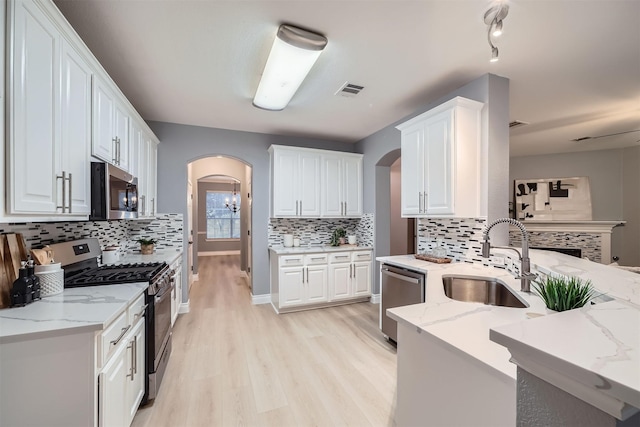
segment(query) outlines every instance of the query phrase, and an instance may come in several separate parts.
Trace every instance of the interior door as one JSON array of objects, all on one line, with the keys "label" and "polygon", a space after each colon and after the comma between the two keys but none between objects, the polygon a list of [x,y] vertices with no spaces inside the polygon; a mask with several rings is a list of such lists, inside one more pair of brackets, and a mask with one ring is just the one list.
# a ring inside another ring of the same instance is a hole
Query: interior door
[{"label": "interior door", "polygon": [[193,229],[193,186],[191,181],[189,179],[188,183],[187,198],[187,210],[188,232],[187,262],[188,280],[188,286],[190,287],[193,281],[193,261],[194,257],[193,250],[194,252],[193,237],[194,234]]}]

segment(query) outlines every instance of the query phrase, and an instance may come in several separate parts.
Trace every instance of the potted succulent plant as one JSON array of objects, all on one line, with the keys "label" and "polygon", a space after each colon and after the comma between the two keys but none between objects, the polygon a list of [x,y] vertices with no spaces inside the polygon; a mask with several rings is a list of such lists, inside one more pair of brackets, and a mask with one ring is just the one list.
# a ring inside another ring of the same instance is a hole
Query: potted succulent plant
[{"label": "potted succulent plant", "polygon": [[157,242],[157,240],[152,238],[141,238],[136,241],[140,243],[141,253],[144,255],[152,254],[154,250],[154,247]]},{"label": "potted succulent plant", "polygon": [[338,246],[345,243],[347,234],[343,227],[336,228],[333,232],[330,242],[331,246]]},{"label": "potted succulent plant", "polygon": [[535,281],[533,285],[535,291],[544,301],[548,309],[559,312],[582,307],[594,296],[594,289],[590,281],[574,277],[559,277],[547,276],[543,281]]}]

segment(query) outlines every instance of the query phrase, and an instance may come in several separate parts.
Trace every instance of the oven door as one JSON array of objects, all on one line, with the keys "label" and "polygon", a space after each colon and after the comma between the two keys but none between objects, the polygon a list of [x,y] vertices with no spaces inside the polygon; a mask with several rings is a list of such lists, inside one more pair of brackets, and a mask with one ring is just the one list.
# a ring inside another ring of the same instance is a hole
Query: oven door
[{"label": "oven door", "polygon": [[174,285],[173,284],[154,296],[154,345],[154,373],[160,360],[161,353],[168,339],[171,326],[171,297]]}]

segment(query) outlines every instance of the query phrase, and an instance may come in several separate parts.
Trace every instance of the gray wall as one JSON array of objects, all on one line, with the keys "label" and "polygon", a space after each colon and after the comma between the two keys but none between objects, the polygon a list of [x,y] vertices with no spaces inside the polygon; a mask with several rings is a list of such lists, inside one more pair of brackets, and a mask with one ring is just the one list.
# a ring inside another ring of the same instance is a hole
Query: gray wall
[{"label": "gray wall", "polygon": [[[509,167],[508,128],[509,80],[492,74],[487,74],[417,109],[415,113],[393,123],[357,143],[357,151],[364,154],[363,170],[364,176],[364,212],[375,212],[375,257],[390,255],[390,235],[389,231],[390,217],[390,176],[389,167],[399,157],[400,143],[400,132],[394,127],[399,124],[455,97],[460,96],[485,103],[482,115],[483,145],[488,163],[482,179],[484,210],[490,220],[508,216],[508,173]],[[502,230],[496,230],[492,237],[498,245],[508,243],[508,231],[506,227]],[[379,293],[379,275],[374,273],[375,281],[373,292]]]},{"label": "gray wall", "polygon": [[593,220],[624,220],[628,223],[623,227],[614,228],[612,238],[612,255],[619,256],[621,265],[640,266],[640,190],[640,147],[631,148],[519,157],[513,157],[510,161],[510,199],[513,200],[513,182],[517,179],[586,176],[590,178]]},{"label": "gray wall", "polygon": [[[206,195],[207,191],[224,191],[233,192],[233,184],[227,183],[216,183],[200,181],[198,184],[198,219],[197,230],[198,241],[197,246],[198,252],[237,251],[241,251],[241,244],[240,239],[212,239],[208,240],[206,234],[207,229],[206,208]],[[244,214],[242,208],[236,215],[240,217]],[[240,198],[240,193],[237,197]]]},{"label": "gray wall", "polygon": [[[269,215],[269,162],[268,147],[273,144],[325,149],[350,152],[355,152],[356,146],[352,144],[308,138],[300,138],[184,125],[161,122],[148,122],[150,127],[161,142],[158,151],[158,211],[181,213],[187,218],[186,206],[187,180],[187,164],[197,159],[217,155],[230,156],[244,161],[253,168],[253,191],[252,240],[253,252],[252,287],[254,295],[265,295],[270,293],[267,230]],[[187,241],[188,227],[185,226],[184,242]],[[265,111],[264,114],[279,114]]]},{"label": "gray wall", "polygon": [[407,250],[410,245],[409,232],[409,218],[401,218],[401,159],[399,159],[391,165],[390,170],[390,255],[401,255],[415,252]]},{"label": "gray wall", "polygon": [[624,230],[622,242],[622,253],[625,259],[621,260],[621,264],[632,266],[640,266],[640,146],[623,149],[623,217],[627,222],[624,229],[620,228],[621,231]]}]

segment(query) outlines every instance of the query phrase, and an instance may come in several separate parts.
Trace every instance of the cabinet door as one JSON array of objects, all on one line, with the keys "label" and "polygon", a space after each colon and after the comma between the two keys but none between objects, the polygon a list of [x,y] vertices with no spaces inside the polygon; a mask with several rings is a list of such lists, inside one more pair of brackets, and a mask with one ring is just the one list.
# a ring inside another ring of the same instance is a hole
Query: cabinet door
[{"label": "cabinet door", "polygon": [[149,150],[147,181],[147,185],[148,207],[146,208],[149,216],[155,216],[157,211],[157,143],[149,138],[148,143]]},{"label": "cabinet door", "polygon": [[276,149],[272,154],[272,169],[271,173],[272,179],[271,187],[272,211],[272,216],[276,217],[281,216],[296,216],[299,214],[298,183],[298,153],[292,150],[286,150]]},{"label": "cabinet door", "polygon": [[144,316],[137,323],[134,329],[131,333],[132,336],[127,351],[127,356],[126,358],[128,363],[126,371],[127,375],[129,375],[126,379],[126,409],[124,426],[129,426],[135,415],[142,400],[145,389],[145,377],[146,373],[145,358],[145,341]]},{"label": "cabinet door", "polygon": [[139,208],[139,217],[147,217],[150,211],[149,206],[149,199],[148,195],[149,183],[149,148],[151,141],[147,139],[145,134],[139,130],[138,135],[137,157],[138,163],[138,192],[139,200],[138,204]]},{"label": "cabinet door", "polygon": [[115,152],[116,165],[125,171],[129,171],[130,167],[130,162],[129,121],[129,114],[122,104],[117,101],[114,105],[114,136],[116,139],[115,147],[116,153]]},{"label": "cabinet door", "polygon": [[11,94],[9,152],[10,156],[9,178],[11,182],[10,209],[12,213],[53,213],[57,212],[56,187],[63,183],[57,184],[56,176],[60,171],[60,159],[58,150],[59,138],[59,121],[60,35],[58,31],[38,7],[32,1],[17,1],[12,4],[14,8],[14,40],[12,64],[13,70]]},{"label": "cabinet door", "polygon": [[306,302],[311,303],[325,302],[328,298],[327,268],[326,264],[322,266],[312,266],[306,267],[306,278],[305,282],[306,290]]},{"label": "cabinet door", "polygon": [[371,294],[371,262],[359,262],[353,264],[354,272],[352,280],[353,280],[353,297],[367,296]]},{"label": "cabinet door", "polygon": [[117,164],[115,145],[115,137],[113,133],[115,122],[114,112],[115,110],[115,97],[109,88],[96,76],[93,77],[93,117],[92,124],[93,128],[92,137],[92,155],[112,164]]},{"label": "cabinet door", "polygon": [[362,216],[363,212],[363,182],[362,157],[346,157],[343,161],[343,200],[345,203],[345,216]]},{"label": "cabinet door", "polygon": [[[454,180],[453,149],[453,110],[448,110],[434,116],[425,123],[425,134],[424,138],[425,154],[424,158],[427,188],[425,201],[426,213],[430,215],[449,214],[454,214],[453,197]],[[403,155],[403,169],[405,159]]]},{"label": "cabinet door", "polygon": [[416,217],[422,215],[422,200],[424,188],[424,176],[423,172],[424,150],[424,127],[421,122],[411,127],[402,131],[401,144],[402,161],[401,176],[401,212],[402,216]]},{"label": "cabinet door", "polygon": [[128,362],[126,360],[128,353],[126,345],[122,345],[113,355],[99,376],[99,425],[102,427],[120,427],[125,425],[126,416],[125,415],[126,408],[124,403],[127,387]]},{"label": "cabinet door", "polygon": [[[90,153],[91,127],[91,86],[92,72],[85,59],[78,54],[75,49],[63,40],[61,67],[62,72],[61,131],[61,146],[62,170],[72,175],[68,185],[71,190],[70,198],[72,214],[90,214]],[[59,203],[63,203],[60,197]]]},{"label": "cabinet door", "polygon": [[303,280],[303,267],[298,267],[294,268],[280,268],[280,279],[279,281],[280,291],[279,297],[280,301],[280,307],[283,307],[297,305],[304,303]]},{"label": "cabinet door", "polygon": [[307,153],[305,152],[300,154],[299,158],[298,181],[299,185],[298,192],[298,198],[300,201],[300,209],[299,207],[300,216],[315,217],[320,217],[321,210],[320,205],[321,194],[320,185],[320,155],[315,153]]},{"label": "cabinet door", "polygon": [[322,216],[337,217],[344,215],[343,206],[343,198],[342,161],[338,156],[322,155],[322,191],[321,202],[322,210],[321,212]]},{"label": "cabinet door", "polygon": [[336,300],[351,297],[352,293],[351,287],[352,265],[351,263],[347,264],[335,264],[329,266],[329,294],[330,300]]}]

